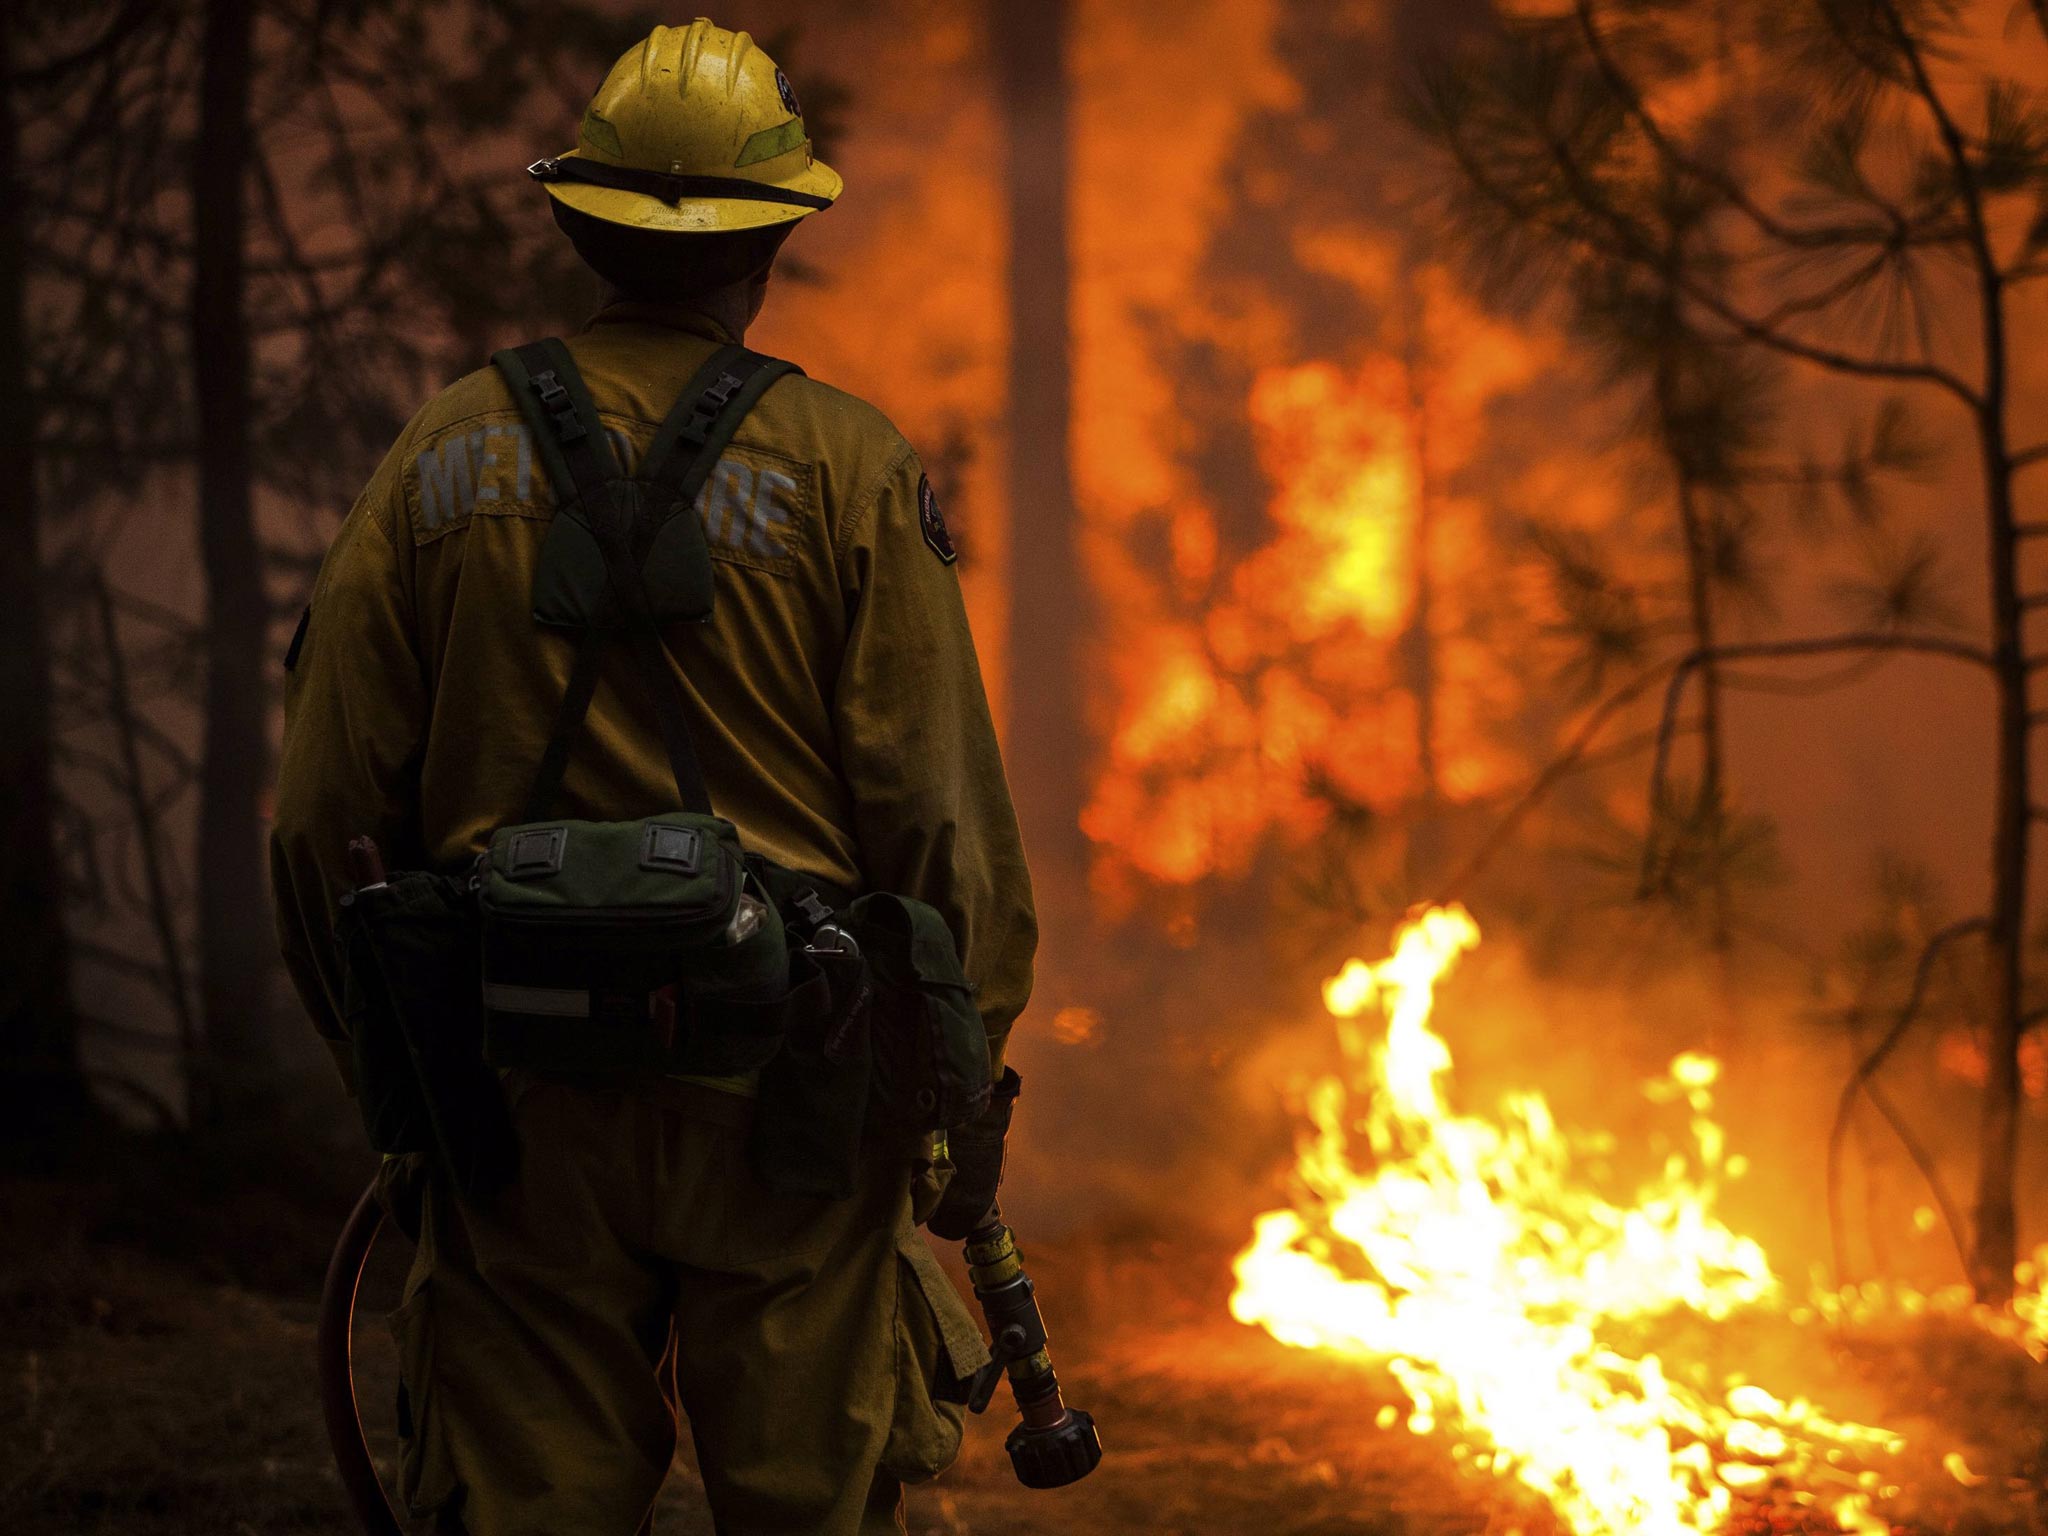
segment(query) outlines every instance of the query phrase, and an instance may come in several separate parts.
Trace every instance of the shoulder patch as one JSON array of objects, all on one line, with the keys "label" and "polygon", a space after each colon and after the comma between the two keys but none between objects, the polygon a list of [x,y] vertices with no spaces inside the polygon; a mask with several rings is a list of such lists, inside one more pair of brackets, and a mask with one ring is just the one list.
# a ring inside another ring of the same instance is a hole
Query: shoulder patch
[{"label": "shoulder patch", "polygon": [[921,473],[918,489],[919,517],[924,540],[943,563],[950,565],[957,561],[958,555],[928,477]]}]

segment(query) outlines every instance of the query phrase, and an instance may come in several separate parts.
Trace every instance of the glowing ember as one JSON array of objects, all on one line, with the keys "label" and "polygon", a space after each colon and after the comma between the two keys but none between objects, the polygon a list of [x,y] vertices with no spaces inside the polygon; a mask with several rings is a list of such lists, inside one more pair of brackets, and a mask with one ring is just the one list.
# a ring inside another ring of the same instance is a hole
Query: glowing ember
[{"label": "glowing ember", "polygon": [[[1436,983],[1479,934],[1461,907],[1428,910],[1400,931],[1391,959],[1351,963],[1326,988],[1352,1080],[1325,1079],[1311,1094],[1296,1208],[1265,1213],[1237,1264],[1232,1314],[1290,1345],[1386,1363],[1410,1402],[1406,1426],[1417,1435],[1445,1426],[1475,1461],[1540,1493],[1579,1536],[1667,1536],[1723,1530],[1743,1493],[1782,1481],[1850,1532],[1886,1532],[1869,1507],[1882,1478],[1854,1463],[1901,1448],[1891,1432],[1829,1418],[1803,1398],[1787,1402],[1736,1376],[1716,1397],[1671,1376],[1659,1356],[1614,1343],[1615,1325],[1683,1310],[1714,1319],[1779,1296],[1780,1287],[1759,1244],[1729,1229],[1714,1212],[1721,1181],[1738,1173],[1711,1110],[1718,1063],[1699,1055],[1680,1056],[1650,1094],[1688,1110],[1694,1154],[1670,1156],[1659,1176],[1625,1204],[1608,1198],[1577,1165],[1578,1144],[1558,1128],[1540,1094],[1510,1096],[1496,1121],[1452,1112],[1443,1093],[1452,1055],[1430,1025]],[[1387,1023],[1382,1037],[1355,1022],[1376,1007]]]},{"label": "glowing ember", "polygon": [[[1830,1324],[1879,1324],[1900,1319],[1935,1317],[1965,1320],[1992,1337],[2016,1346],[2038,1362],[2048,1363],[2048,1243],[2016,1265],[2014,1294],[2008,1307],[1994,1307],[1978,1301],[1968,1285],[1956,1284],[1929,1291],[1894,1282],[1874,1281],[1838,1286],[1828,1285],[1818,1273],[1808,1303],[1791,1311],[1793,1321],[1823,1320]],[[1915,1212],[1915,1227],[1924,1233],[1932,1229],[1934,1215]]]}]

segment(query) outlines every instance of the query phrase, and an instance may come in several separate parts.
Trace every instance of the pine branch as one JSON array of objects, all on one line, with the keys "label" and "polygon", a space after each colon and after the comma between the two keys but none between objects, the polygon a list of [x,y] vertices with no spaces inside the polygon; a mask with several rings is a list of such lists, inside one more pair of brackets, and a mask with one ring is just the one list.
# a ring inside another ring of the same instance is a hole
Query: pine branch
[{"label": "pine branch", "polygon": [[[1802,226],[1789,224],[1765,208],[1734,178],[1686,151],[1653,114],[1632,81],[1618,63],[1599,28],[1593,0],[1574,0],[1575,17],[1589,54],[1607,87],[1665,164],[1711,189],[1751,221],[1765,235],[1787,246],[1810,249],[1830,249],[1860,241],[1864,231],[1838,226]],[[1903,226],[1893,211],[1894,226]]]},{"label": "pine branch", "polygon": [[1960,377],[1932,362],[1894,362],[1848,353],[1775,330],[1760,317],[1747,313],[1682,268],[1668,270],[1659,251],[1586,177],[1574,154],[1553,134],[1544,132],[1546,147],[1580,206],[1610,231],[1605,240],[1520,200],[1478,164],[1455,124],[1445,122],[1445,143],[1468,182],[1497,208],[1522,225],[1544,231],[1560,241],[1601,258],[1657,273],[1742,339],[1837,373],[1918,382],[1941,387],[1974,410],[1981,406],[1976,392]]}]

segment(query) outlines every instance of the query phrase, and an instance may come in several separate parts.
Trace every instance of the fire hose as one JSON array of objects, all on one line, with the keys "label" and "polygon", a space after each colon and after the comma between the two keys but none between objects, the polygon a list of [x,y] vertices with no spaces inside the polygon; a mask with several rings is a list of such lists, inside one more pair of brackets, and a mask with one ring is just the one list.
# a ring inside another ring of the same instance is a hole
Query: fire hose
[{"label": "fire hose", "polygon": [[344,1225],[327,1270],[320,1298],[316,1347],[323,1417],[340,1480],[358,1521],[367,1536],[404,1536],[403,1528],[389,1502],[378,1477],[361,1422],[352,1367],[352,1342],[357,1293],[370,1255],[385,1220],[374,1180],[364,1191]]},{"label": "fire hose", "polygon": [[[991,1360],[967,1384],[969,1408],[978,1415],[988,1407],[998,1382],[1006,1375],[1021,1418],[1004,1445],[1020,1483],[1034,1489],[1056,1488],[1080,1480],[1099,1464],[1103,1452],[1092,1416],[1066,1405],[1047,1348],[1047,1332],[1014,1236],[993,1205],[964,1246],[970,1277],[991,1334]],[[352,1342],[358,1290],[385,1217],[374,1180],[355,1204],[332,1254],[320,1298],[316,1347],[323,1416],[340,1480],[365,1536],[406,1536],[376,1471],[361,1420],[352,1367]]]}]

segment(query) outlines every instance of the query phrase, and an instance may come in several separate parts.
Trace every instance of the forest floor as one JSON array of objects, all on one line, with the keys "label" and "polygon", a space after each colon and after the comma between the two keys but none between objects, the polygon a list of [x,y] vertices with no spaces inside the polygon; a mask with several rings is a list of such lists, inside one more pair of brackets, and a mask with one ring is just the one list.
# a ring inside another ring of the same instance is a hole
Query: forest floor
[{"label": "forest floor", "polygon": [[[909,1498],[910,1529],[921,1536],[1124,1536],[1453,1536],[1557,1531],[1536,1499],[1461,1464],[1445,1440],[1374,1426],[1381,1406],[1404,1401],[1386,1374],[1286,1349],[1226,1319],[1227,1254],[1186,1255],[1125,1241],[1031,1250],[1069,1398],[1098,1417],[1107,1455],[1097,1474],[1064,1492],[1027,1492],[1014,1481],[1001,1445],[1011,1417],[1005,1396],[971,1428],[958,1466]],[[232,1275],[187,1253],[170,1259],[87,1217],[93,1202],[68,1185],[0,1180],[0,1533],[33,1536],[344,1536],[352,1530],[321,1430],[313,1373],[314,1295],[306,1260],[316,1233],[273,1242],[268,1273]],[[2048,1534],[2048,1371],[1959,1331],[1921,1331],[1909,1339],[1768,1341],[1771,1354],[1823,1402],[1900,1430],[1910,1447],[1892,1473],[1904,1488],[1885,1508],[1901,1532]],[[357,1369],[373,1446],[388,1473],[396,1444],[389,1421],[396,1365],[382,1329],[359,1329]],[[709,1536],[694,1473],[682,1458],[663,1497],[660,1531]],[[365,1301],[372,1310],[395,1300],[404,1255],[393,1250],[374,1261]],[[1740,1531],[1830,1529],[1788,1509],[1775,1523],[1754,1511]],[[1940,1468],[1942,1447],[1963,1449],[1979,1485],[1967,1489]],[[1764,1349],[1765,1340],[1722,1328],[1712,1349]]]}]

